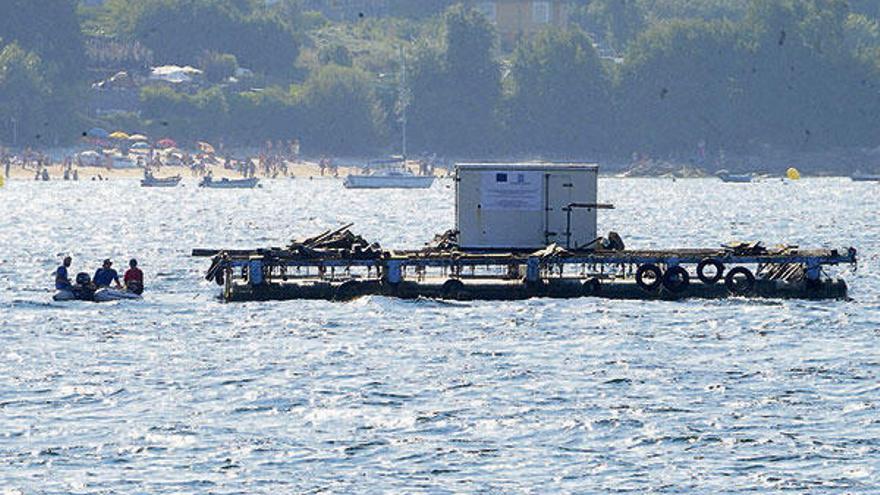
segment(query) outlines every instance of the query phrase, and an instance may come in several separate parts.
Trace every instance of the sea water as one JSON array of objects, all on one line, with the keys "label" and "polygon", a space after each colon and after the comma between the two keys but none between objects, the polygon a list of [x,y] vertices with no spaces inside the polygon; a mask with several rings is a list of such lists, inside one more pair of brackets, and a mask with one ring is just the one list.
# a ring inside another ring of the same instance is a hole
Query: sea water
[{"label": "sea water", "polygon": [[[209,260],[188,257],[192,247],[275,247],[352,221],[356,232],[389,248],[414,248],[453,225],[453,183],[441,179],[429,191],[345,190],[337,179],[267,180],[256,190],[202,190],[191,179],[174,189],[141,189],[136,181],[84,182],[9,182],[0,192],[0,482],[3,493],[67,494],[92,493],[652,493],[876,493],[880,484],[880,215],[880,185],[829,178],[725,185],[716,180],[600,179],[600,201],[616,204],[617,210],[600,212],[600,231],[617,230],[630,248],[713,247],[730,240],[758,240],[812,247],[858,247],[860,270],[836,269],[849,283],[852,301],[746,300],[662,302],[538,299],[514,302],[449,302],[368,297],[347,303],[304,301],[227,304],[218,301],[219,288],[202,278]],[[108,256],[120,272],[136,256],[148,279],[144,302],[52,303],[52,273],[64,254],[73,255],[72,273],[94,270]]]}]

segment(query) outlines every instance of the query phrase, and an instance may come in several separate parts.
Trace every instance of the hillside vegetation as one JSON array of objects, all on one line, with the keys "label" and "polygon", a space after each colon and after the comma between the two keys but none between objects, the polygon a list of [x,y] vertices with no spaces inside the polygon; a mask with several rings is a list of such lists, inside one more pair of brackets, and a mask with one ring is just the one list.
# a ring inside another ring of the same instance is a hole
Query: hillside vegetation
[{"label": "hillside vegetation", "polygon": [[[711,155],[770,147],[798,151],[877,146],[880,114],[880,8],[876,1],[808,0],[596,0],[572,3],[572,23],[521,40],[511,52],[501,52],[493,25],[479,13],[448,1],[391,2],[390,17],[331,20],[290,0],[269,5],[257,0],[109,0],[101,7],[78,6],[67,0],[6,0],[0,4],[0,145],[54,146],[76,142],[89,127],[120,128],[183,140],[210,139],[233,145],[255,145],[269,140],[299,138],[308,153],[364,154],[397,151],[405,106],[411,151],[473,157],[520,155],[553,157],[609,155],[626,156],[636,152],[686,157],[698,148]],[[135,111],[97,114],[88,103],[98,91],[91,85],[124,70],[136,82]],[[198,67],[203,73],[195,84],[158,84],[148,78],[150,66],[173,65]],[[401,82],[403,56],[407,64],[407,85]]]}]

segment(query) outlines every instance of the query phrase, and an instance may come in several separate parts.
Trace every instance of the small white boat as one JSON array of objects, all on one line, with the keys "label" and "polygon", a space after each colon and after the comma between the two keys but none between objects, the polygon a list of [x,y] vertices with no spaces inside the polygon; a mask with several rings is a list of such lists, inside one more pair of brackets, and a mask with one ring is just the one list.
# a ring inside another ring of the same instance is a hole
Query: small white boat
[{"label": "small white boat", "polygon": [[199,183],[199,187],[228,189],[237,188],[256,188],[260,180],[258,178],[236,179],[231,180],[226,178],[223,178],[219,180],[215,180],[207,176]]},{"label": "small white boat", "polygon": [[182,178],[180,175],[176,176],[164,178],[156,178],[150,175],[141,180],[141,187],[175,187],[181,182]]},{"label": "small white boat", "polygon": [[753,181],[753,176],[750,174],[731,174],[725,170],[720,171],[715,174],[724,182],[729,183],[749,183]]},{"label": "small white boat", "polygon": [[434,176],[422,176],[413,174],[401,164],[404,162],[397,160],[391,161],[378,161],[370,163],[399,163],[399,165],[374,169],[367,169],[365,173],[357,174],[350,174],[345,178],[343,183],[344,187],[351,189],[369,189],[390,188],[413,189],[423,189],[430,188],[435,178]]},{"label": "small white boat", "polygon": [[856,172],[851,177],[851,181],[862,182],[880,182],[880,175],[876,174],[865,174]]},{"label": "small white boat", "polygon": [[77,300],[99,302],[107,302],[121,300],[143,300],[141,295],[126,290],[109,288],[102,288],[93,293],[90,291],[66,290],[57,290],[52,299],[60,302]]}]

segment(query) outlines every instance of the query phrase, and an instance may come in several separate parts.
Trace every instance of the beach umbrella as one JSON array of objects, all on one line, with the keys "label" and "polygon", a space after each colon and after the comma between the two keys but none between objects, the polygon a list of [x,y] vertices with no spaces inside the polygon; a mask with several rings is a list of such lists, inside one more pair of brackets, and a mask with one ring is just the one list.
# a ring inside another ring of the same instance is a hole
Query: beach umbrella
[{"label": "beach umbrella", "polygon": [[200,141],[197,143],[199,150],[205,153],[210,154],[214,154],[215,150],[213,146],[208,143]]},{"label": "beach umbrella", "polygon": [[134,143],[131,147],[131,148],[136,149],[146,149],[150,148],[150,146],[147,142],[141,141]]},{"label": "beach umbrella", "polygon": [[172,139],[168,138],[165,138],[160,140],[156,143],[158,147],[165,148],[175,148],[177,147],[177,143]]},{"label": "beach umbrella", "polygon": [[147,137],[141,134],[133,134],[128,137],[128,140],[133,141],[147,141],[148,139]]},{"label": "beach umbrella", "polygon": [[122,131],[115,131],[109,135],[110,138],[120,140],[125,140],[129,139],[130,136],[126,133]]},{"label": "beach umbrella", "polygon": [[106,139],[109,135],[108,131],[102,128],[95,127],[87,131],[87,136],[94,138]]}]

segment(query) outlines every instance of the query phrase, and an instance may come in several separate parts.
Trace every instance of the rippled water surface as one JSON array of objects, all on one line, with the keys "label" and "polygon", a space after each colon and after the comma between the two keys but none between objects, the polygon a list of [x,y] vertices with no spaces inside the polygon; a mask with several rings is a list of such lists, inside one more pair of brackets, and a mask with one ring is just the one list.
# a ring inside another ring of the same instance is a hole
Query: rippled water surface
[{"label": "rippled water surface", "polygon": [[[601,199],[619,208],[600,215],[600,231],[617,230],[632,247],[712,246],[735,238],[831,247],[855,245],[861,253],[860,271],[838,270],[849,282],[853,301],[723,301],[647,302],[592,299],[454,303],[367,298],[344,304],[327,302],[219,303],[217,288],[201,279],[207,261],[186,256],[193,247],[249,247],[281,245],[294,235],[307,236],[350,221],[359,233],[388,247],[416,247],[453,224],[452,183],[442,181],[429,191],[347,191],[338,180],[273,180],[254,191],[198,190],[192,182],[178,189],[141,190],[135,181],[64,183],[11,182],[0,193],[0,484],[7,493],[511,493],[744,493],[876,493],[880,484],[880,240],[880,185],[825,179],[739,185],[707,180],[600,180]],[[112,256],[119,268],[136,255],[149,279],[146,300],[139,303],[52,303],[49,287],[60,254],[74,255],[73,271],[93,271],[101,259]]]}]

